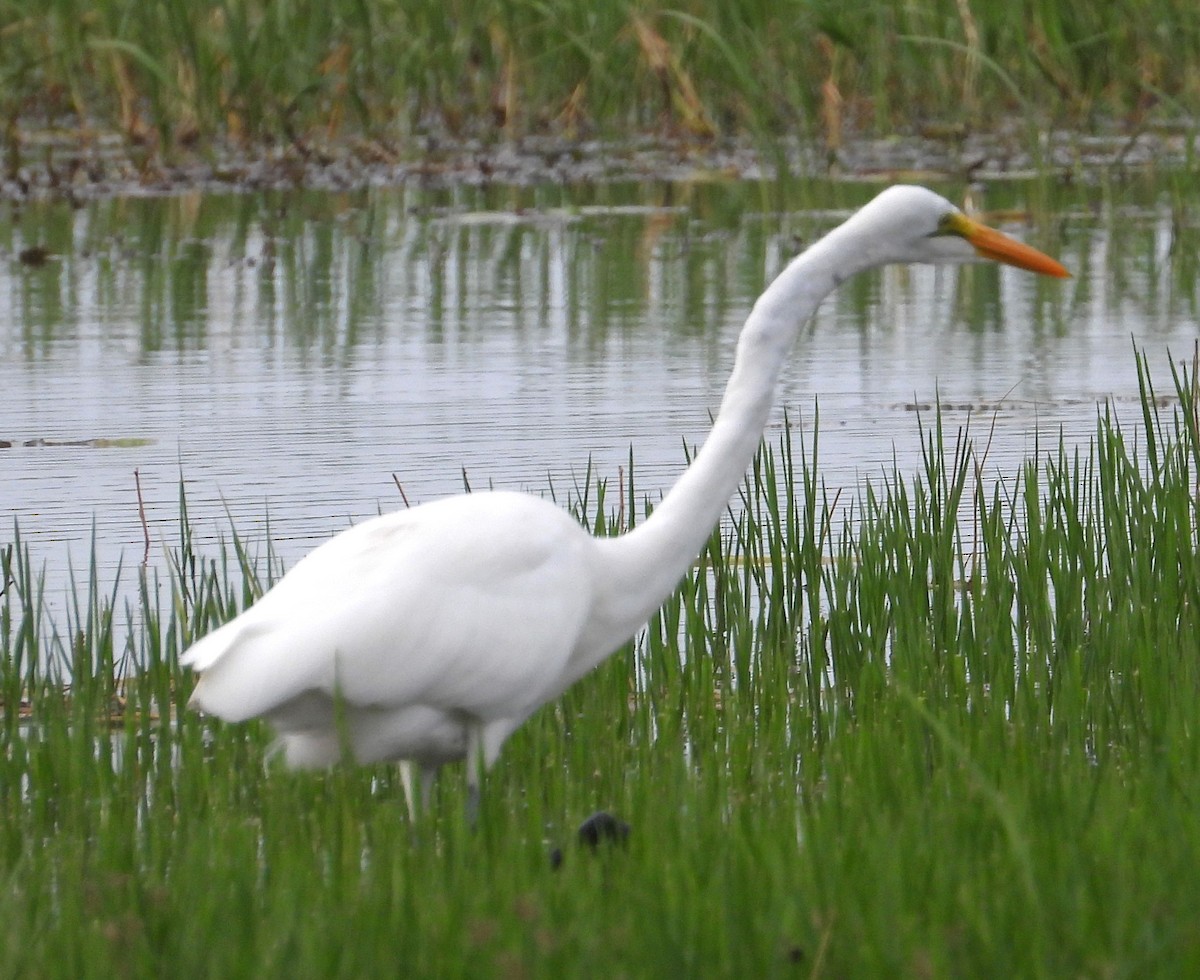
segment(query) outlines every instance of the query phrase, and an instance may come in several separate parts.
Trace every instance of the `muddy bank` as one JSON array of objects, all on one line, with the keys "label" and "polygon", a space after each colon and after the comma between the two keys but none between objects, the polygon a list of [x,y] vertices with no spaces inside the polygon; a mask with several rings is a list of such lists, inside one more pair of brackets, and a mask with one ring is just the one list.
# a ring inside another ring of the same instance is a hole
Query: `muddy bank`
[{"label": "muddy bank", "polygon": [[784,169],[794,174],[864,180],[996,179],[1051,173],[1074,179],[1114,168],[1181,167],[1197,152],[1196,134],[1182,128],[1132,132],[1039,134],[1034,140],[1027,129],[983,135],[947,129],[891,138],[855,139],[835,149],[789,139],[765,148],[751,141],[696,141],[645,138],[626,142],[536,137],[507,141],[424,139],[403,149],[375,140],[348,140],[333,146],[297,140],[281,147],[263,147],[254,152],[219,150],[185,153],[170,161],[112,135],[63,131],[28,132],[6,146],[0,198],[11,200],[167,195],[189,190],[346,189],[418,182],[425,186],[567,184],[636,180],[679,181],[774,178]]}]

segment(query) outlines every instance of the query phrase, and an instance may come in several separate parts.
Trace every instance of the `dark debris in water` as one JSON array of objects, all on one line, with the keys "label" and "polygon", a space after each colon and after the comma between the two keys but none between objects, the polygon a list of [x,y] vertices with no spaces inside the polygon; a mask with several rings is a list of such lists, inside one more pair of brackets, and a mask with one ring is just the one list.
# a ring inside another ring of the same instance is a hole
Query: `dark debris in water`
[{"label": "dark debris in water", "polygon": [[[1110,394],[1093,397],[1057,397],[1035,402],[1024,399],[1007,399],[1000,401],[967,401],[961,402],[945,401],[935,402],[929,401],[896,403],[890,406],[893,410],[908,412],[931,413],[938,411],[945,413],[963,412],[979,415],[992,415],[1015,411],[1029,412],[1041,407],[1090,406],[1105,400],[1116,402],[1140,404],[1142,399],[1136,395],[1123,396]],[[1181,404],[1177,394],[1157,394],[1148,399],[1156,408],[1164,408]]]},{"label": "dark debris in water", "polygon": [[[153,440],[143,437],[134,437],[67,439],[48,439],[39,437],[24,440],[19,443],[20,447],[29,448],[53,447],[58,448],[66,447],[77,448],[136,448],[153,444]],[[12,440],[0,439],[0,448],[13,448],[14,444]]]},{"label": "dark debris in water", "polygon": [[25,248],[20,251],[17,256],[19,262],[23,265],[33,268],[38,268],[43,266],[55,256],[46,248],[40,245],[34,245]]}]

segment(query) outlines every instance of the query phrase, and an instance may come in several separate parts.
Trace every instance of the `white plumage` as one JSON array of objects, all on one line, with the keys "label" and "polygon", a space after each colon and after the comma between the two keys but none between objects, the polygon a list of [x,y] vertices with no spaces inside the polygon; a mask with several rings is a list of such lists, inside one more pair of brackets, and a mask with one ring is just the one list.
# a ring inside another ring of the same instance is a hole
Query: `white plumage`
[{"label": "white plumage", "polygon": [[263,717],[274,727],[289,764],[325,767],[347,756],[359,762],[402,761],[412,806],[411,764],[429,776],[444,762],[466,757],[473,800],[482,774],[495,760],[505,740],[536,708],[554,698],[630,638],[670,593],[702,547],[753,456],[768,417],[781,365],[799,329],[823,297],[850,274],[888,262],[958,262],[993,259],[1049,275],[1068,275],[1057,262],[967,218],[944,199],[922,188],[896,187],[886,191],[790,264],[758,299],[740,335],[733,372],[709,439],[671,492],[638,528],[617,538],[592,538],[558,506],[520,493],[488,492],[455,496],[372,519],[339,534],[306,556],[251,608],[194,644],[180,661],[200,673],[190,704],[233,723]]}]

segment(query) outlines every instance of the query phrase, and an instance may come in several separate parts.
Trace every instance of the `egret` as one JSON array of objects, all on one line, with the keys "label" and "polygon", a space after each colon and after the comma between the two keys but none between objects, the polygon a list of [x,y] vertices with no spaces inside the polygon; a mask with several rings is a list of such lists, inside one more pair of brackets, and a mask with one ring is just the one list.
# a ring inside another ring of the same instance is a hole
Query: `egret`
[{"label": "egret", "polygon": [[399,762],[411,813],[416,769],[426,790],[442,764],[466,758],[470,810],[477,808],[480,782],[511,734],[535,711],[596,667],[646,623],[692,565],[752,460],[770,413],[779,372],[798,332],[825,296],[852,274],[889,263],[957,263],[992,260],[1056,278],[1070,275],[1056,260],[970,218],[942,197],[918,186],[890,187],[790,262],[756,301],[740,334],[730,379],[707,440],[671,490],[639,526],[617,537],[595,538],[559,507],[543,498],[515,492],[478,492],[449,497],[370,519],[339,533],[304,557],[249,609],[193,644],[180,661],[200,674],[189,704],[231,723],[262,717],[272,727],[287,764],[296,767],[326,767],[344,759],[358,763]]}]

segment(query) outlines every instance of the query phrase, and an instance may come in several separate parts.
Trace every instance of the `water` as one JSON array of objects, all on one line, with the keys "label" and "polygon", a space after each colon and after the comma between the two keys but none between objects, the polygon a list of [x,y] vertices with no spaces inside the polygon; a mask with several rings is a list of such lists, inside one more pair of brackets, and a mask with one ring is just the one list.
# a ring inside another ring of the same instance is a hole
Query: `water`
[{"label": "water", "polygon": [[[253,544],[269,535],[286,565],[349,523],[404,504],[396,480],[412,504],[471,486],[568,492],[589,466],[614,481],[633,450],[639,491],[655,500],[676,479],[687,445],[701,443],[724,386],[738,330],[755,296],[792,253],[874,192],[868,187],[830,186],[820,212],[766,203],[781,196],[749,183],[446,191],[374,190],[350,194],[199,196],[28,207],[0,219],[0,295],[8,300],[0,325],[0,441],[0,513],[18,521],[53,603],[66,592],[68,564],[84,569],[94,540],[102,583],[143,556],[135,470],[144,502],[154,565],[177,540],[181,477],[201,551],[234,526]],[[1146,349],[1161,390],[1170,391],[1167,355],[1190,356],[1196,329],[1195,233],[1179,229],[1152,189],[1135,188],[1093,211],[1086,191],[1055,206],[1062,241],[1038,240],[1076,273],[1070,282],[1042,280],[1009,269],[891,269],[850,282],[826,304],[786,367],[778,405],[809,430],[819,400],[821,476],[833,494],[899,462],[904,472],[919,465],[916,408],[941,400],[950,427],[970,422],[982,441],[993,430],[987,466],[1008,477],[1037,444],[1087,443],[1102,400],[1137,419],[1133,344]],[[982,205],[1022,208],[1020,188],[997,188]],[[33,267],[17,258],[31,244],[50,249],[51,261]],[[1036,233],[1019,222],[1008,229],[1022,238]]]}]

